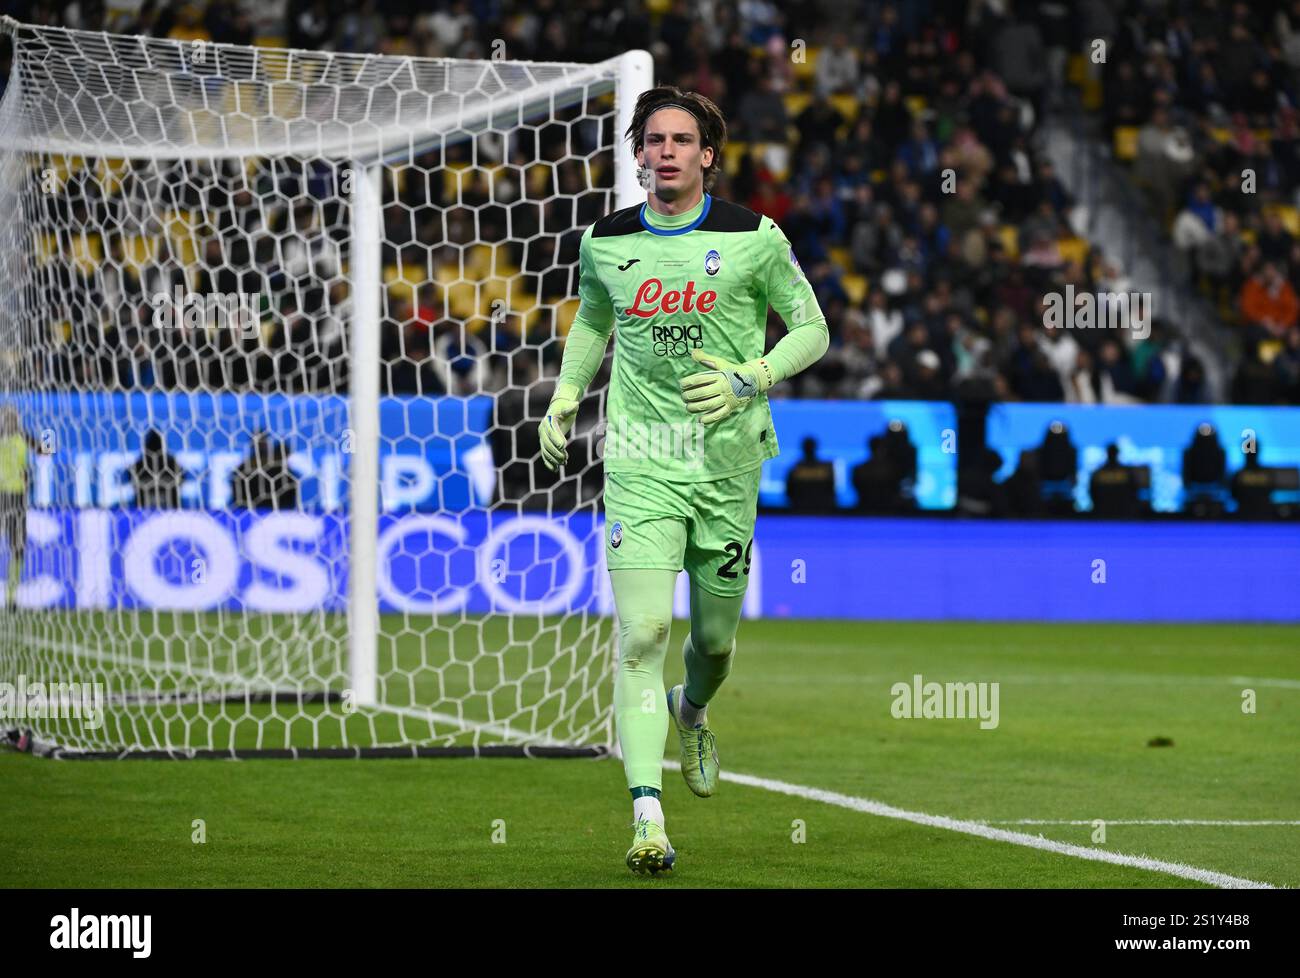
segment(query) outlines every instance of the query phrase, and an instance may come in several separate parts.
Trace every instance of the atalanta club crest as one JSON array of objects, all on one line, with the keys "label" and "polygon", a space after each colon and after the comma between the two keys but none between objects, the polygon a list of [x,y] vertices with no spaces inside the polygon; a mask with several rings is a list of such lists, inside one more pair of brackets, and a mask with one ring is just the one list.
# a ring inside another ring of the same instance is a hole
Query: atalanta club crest
[{"label": "atalanta club crest", "polygon": [[621,521],[616,521],[612,527],[610,538],[610,543],[612,548],[617,549],[620,545],[623,537],[623,533]]},{"label": "atalanta club crest", "polygon": [[707,254],[704,261],[704,268],[707,275],[712,276],[717,274],[720,269],[721,259],[719,252],[715,250],[710,250]]}]

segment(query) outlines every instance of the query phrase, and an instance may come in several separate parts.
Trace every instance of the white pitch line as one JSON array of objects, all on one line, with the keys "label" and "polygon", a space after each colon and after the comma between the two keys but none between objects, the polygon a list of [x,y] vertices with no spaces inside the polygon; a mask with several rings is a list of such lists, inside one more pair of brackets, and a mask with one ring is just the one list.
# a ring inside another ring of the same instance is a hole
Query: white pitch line
[{"label": "white pitch line", "polygon": [[[1273,885],[1183,864],[1080,846],[991,826],[977,822],[910,811],[867,799],[781,781],[724,771],[721,776],[726,781],[832,805],[867,814],[900,820],[1083,859],[1167,874],[1222,888],[1274,889]],[[677,762],[666,762],[665,767],[681,769]]]},{"label": "white pitch line", "polygon": [[1300,826],[1300,820],[1213,820],[1191,819],[1130,819],[1126,820],[1097,818],[1089,820],[1052,820],[1030,819],[1006,820],[976,820],[977,824],[995,825],[999,824],[1030,825],[1092,826],[1099,822],[1103,823],[1107,826],[1121,825],[1138,826],[1204,826],[1227,827],[1288,826]]}]

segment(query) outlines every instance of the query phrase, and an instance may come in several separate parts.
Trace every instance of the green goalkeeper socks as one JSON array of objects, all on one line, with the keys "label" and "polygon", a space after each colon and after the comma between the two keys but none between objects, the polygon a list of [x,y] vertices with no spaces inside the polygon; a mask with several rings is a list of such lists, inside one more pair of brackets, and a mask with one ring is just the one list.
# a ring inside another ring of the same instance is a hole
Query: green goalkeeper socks
[{"label": "green goalkeeper socks", "polygon": [[685,699],[698,706],[694,711],[684,702],[682,712],[684,722],[691,726],[703,721],[704,710],[730,672],[736,647],[735,638],[743,606],[744,595],[724,597],[691,585],[691,630],[683,645],[686,678],[684,684]]}]

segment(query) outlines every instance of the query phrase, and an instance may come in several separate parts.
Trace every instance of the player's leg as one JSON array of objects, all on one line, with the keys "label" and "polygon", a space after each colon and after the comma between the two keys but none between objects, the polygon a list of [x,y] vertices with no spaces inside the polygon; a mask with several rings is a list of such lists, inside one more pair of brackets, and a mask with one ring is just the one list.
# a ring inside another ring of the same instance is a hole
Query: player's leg
[{"label": "player's leg", "polygon": [[684,683],[669,692],[669,703],[678,735],[683,777],[694,793],[705,798],[716,791],[721,773],[715,736],[708,724],[705,709],[731,671],[736,645],[735,641],[749,578],[760,469],[730,478],[697,485],[693,499],[695,515],[689,528],[685,564],[691,580],[691,630],[682,646],[687,676]]},{"label": "player's leg", "polygon": [[627,784],[633,800],[634,842],[626,861],[635,872],[652,872],[671,867],[672,853],[664,828],[665,822],[660,800],[664,751],[669,721],[663,685],[663,673],[672,619],[672,600],[677,571],[662,569],[623,569],[610,572],[617,614],[619,662],[615,686],[615,717]]},{"label": "player's leg", "polygon": [[5,594],[5,606],[10,609],[15,608],[17,590],[20,583],[25,553],[26,531],[26,498],[24,494],[6,493],[0,499],[0,530],[8,543],[9,556]]},{"label": "player's leg", "polygon": [[696,579],[692,579],[690,588],[691,608],[691,628],[683,644],[683,656],[685,664],[685,678],[682,695],[677,709],[680,719],[689,726],[704,724],[706,707],[730,673],[736,646],[735,640],[745,599],[745,594],[721,595],[700,586]]},{"label": "player's leg", "polygon": [[618,618],[619,660],[615,692],[615,717],[629,791],[633,799],[635,835],[626,863],[636,872],[655,872],[672,866],[674,855],[666,837],[660,797],[668,715],[663,686],[663,670],[671,626],[674,585],[682,566],[689,506],[686,488],[646,477],[626,477],[611,473],[606,478],[606,555]]}]

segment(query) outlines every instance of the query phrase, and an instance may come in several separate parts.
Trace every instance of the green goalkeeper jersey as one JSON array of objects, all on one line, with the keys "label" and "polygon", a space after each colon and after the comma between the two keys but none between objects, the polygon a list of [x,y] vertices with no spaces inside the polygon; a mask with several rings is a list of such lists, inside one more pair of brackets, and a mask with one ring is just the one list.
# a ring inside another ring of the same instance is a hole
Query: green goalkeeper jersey
[{"label": "green goalkeeper jersey", "polygon": [[692,211],[666,218],[643,204],[613,212],[587,228],[580,243],[579,322],[607,337],[612,328],[616,337],[606,414],[604,462],[607,473],[654,475],[672,481],[711,481],[750,471],[779,453],[766,393],[759,394],[732,415],[713,425],[703,426],[686,410],[679,383],[684,376],[708,370],[690,356],[696,348],[741,364],[764,355],[768,306],[774,307],[788,328],[825,323],[819,305],[786,237],[774,221],[747,208],[706,195]]}]

